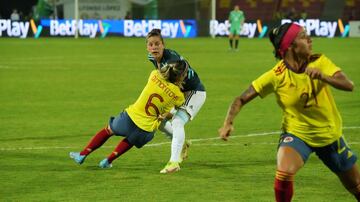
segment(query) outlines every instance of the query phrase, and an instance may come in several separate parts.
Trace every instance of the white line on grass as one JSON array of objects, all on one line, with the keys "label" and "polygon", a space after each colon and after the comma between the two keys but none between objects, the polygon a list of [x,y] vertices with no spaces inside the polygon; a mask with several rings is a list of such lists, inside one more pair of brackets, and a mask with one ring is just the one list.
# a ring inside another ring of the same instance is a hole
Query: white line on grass
[{"label": "white line on grass", "polygon": [[[52,147],[24,147],[4,148],[0,148],[0,151],[4,151],[23,150],[41,150],[60,149],[75,149],[79,147],[74,147],[64,146],[62,147],[58,146],[54,146]],[[199,146],[223,146],[238,145],[251,144],[249,145],[268,144],[277,144],[279,143],[267,142],[257,142],[255,143],[231,143],[221,144],[217,143],[211,144],[203,144],[201,143],[195,145]],[[241,138],[259,136],[264,136],[276,134],[280,134],[281,131],[272,131],[274,132],[253,133],[248,134],[244,135],[233,135],[232,134],[231,139],[237,138]],[[210,138],[191,139],[191,142],[199,142],[211,140],[220,140],[220,138],[218,137],[214,137]],[[147,147],[155,147],[163,145],[171,144],[171,140],[167,142],[156,143],[145,145]],[[360,126],[352,126],[348,127],[343,127],[344,130],[359,129],[360,127]],[[351,142],[348,144],[355,145],[360,144],[360,142]],[[104,146],[104,148],[111,148],[114,146]]]}]

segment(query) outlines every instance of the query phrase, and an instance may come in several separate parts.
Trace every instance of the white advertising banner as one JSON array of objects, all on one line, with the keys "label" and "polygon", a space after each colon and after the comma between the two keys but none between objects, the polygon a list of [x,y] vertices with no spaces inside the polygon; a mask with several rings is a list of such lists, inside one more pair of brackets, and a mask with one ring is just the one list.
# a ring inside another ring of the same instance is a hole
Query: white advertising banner
[{"label": "white advertising banner", "polygon": [[[100,0],[102,1],[96,0],[79,0],[79,18],[84,19],[123,19],[126,15],[127,11],[131,10],[131,3],[127,0]],[[74,19],[74,0],[63,0],[62,3],[64,7],[64,18],[69,19]]]},{"label": "white advertising banner", "polygon": [[360,37],[360,21],[351,21],[349,22],[350,28],[349,38],[350,37]]}]

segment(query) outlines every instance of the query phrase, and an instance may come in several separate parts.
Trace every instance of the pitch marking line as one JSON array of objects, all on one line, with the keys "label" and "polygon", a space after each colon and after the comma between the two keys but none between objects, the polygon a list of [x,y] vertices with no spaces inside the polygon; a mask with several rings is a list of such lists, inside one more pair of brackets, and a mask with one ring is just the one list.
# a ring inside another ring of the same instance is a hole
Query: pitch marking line
[{"label": "pitch marking line", "polygon": [[[24,147],[4,148],[0,148],[0,151],[4,151],[25,150],[41,150],[60,149],[75,149],[79,147],[73,147],[65,146],[61,147],[55,146],[53,147]],[[233,135],[232,134],[231,139],[237,138],[241,138],[259,136],[264,136],[276,134],[280,134],[282,132],[280,131],[272,131],[274,132],[253,133],[248,134],[244,135]],[[216,143],[212,144],[203,144],[199,143],[201,144],[195,144],[198,146],[219,146],[240,145],[244,145],[245,143],[232,143],[220,144]],[[212,137],[214,138],[209,138],[191,139],[191,142],[199,142],[211,140],[220,140],[220,138],[218,137]],[[145,145],[147,147],[156,147],[158,146],[171,144],[171,141],[167,141],[169,142],[164,142]],[[251,145],[264,144],[276,144],[278,143],[264,142],[259,142],[255,143],[247,143],[247,144]],[[343,127],[344,130],[359,129],[360,127],[360,126],[352,126],[348,127]],[[352,142],[348,144],[356,145],[354,144],[360,144],[360,142]],[[103,146],[103,148],[113,148],[113,146]]]}]

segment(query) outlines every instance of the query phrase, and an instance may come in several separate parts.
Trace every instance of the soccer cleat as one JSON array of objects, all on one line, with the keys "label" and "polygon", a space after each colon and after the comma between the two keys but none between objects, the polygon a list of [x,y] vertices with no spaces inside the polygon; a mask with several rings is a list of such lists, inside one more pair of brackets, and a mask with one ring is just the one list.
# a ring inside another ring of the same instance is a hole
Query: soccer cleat
[{"label": "soccer cleat", "polygon": [[189,152],[189,148],[191,145],[191,141],[189,140],[185,140],[181,153],[181,161],[180,163],[188,158]]},{"label": "soccer cleat", "polygon": [[180,170],[180,166],[178,162],[168,162],[166,166],[159,172],[162,174],[173,173],[178,171]]},{"label": "soccer cleat", "polygon": [[107,158],[103,159],[99,164],[99,167],[102,168],[110,168],[113,166],[111,165],[113,164],[109,163]]},{"label": "soccer cleat", "polygon": [[74,159],[74,161],[80,165],[83,163],[86,157],[86,155],[80,155],[80,153],[78,152],[71,152],[69,153],[70,157],[70,158]]}]

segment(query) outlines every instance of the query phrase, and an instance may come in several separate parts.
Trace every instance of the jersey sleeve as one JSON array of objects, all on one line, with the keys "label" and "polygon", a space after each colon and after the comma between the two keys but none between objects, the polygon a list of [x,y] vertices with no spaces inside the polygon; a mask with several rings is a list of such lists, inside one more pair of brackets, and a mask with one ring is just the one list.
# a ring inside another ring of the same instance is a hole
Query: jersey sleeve
[{"label": "jersey sleeve", "polygon": [[341,71],[341,68],[340,68],[334,64],[331,60],[324,55],[323,55],[318,59],[320,59],[320,63],[318,68],[320,68],[321,72],[326,75],[329,76],[333,76],[336,72]]},{"label": "jersey sleeve", "polygon": [[276,87],[276,80],[275,74],[272,69],[262,75],[252,82],[252,85],[255,90],[260,96],[262,98],[266,97],[269,94],[275,91]]}]

